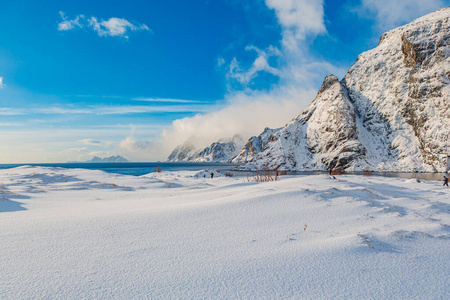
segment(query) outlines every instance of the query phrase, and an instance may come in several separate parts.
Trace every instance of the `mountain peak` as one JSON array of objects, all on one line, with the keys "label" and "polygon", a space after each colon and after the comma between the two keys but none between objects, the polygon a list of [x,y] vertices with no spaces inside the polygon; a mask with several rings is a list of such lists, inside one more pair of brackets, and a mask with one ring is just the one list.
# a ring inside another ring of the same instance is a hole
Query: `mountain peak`
[{"label": "mountain peak", "polygon": [[349,70],[341,82],[333,75],[327,75],[315,99],[303,112],[270,138],[265,148],[246,165],[249,169],[275,168],[294,170],[316,170],[339,166],[353,170],[360,170],[364,168],[383,171],[414,171],[447,172],[450,167],[450,147],[448,141],[450,133],[450,72],[450,8],[448,7],[415,20],[408,24],[383,34],[377,47],[359,55],[357,61]]},{"label": "mountain peak", "polygon": [[318,92],[318,94],[320,94],[322,93],[334,84],[334,83],[339,82],[338,78],[335,75],[331,74],[327,76],[326,76],[321,87]]}]

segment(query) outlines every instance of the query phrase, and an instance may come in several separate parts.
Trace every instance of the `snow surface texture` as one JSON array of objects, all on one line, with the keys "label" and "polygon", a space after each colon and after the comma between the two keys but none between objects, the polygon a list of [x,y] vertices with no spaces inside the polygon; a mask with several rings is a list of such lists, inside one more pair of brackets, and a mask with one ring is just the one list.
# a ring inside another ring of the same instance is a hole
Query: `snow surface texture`
[{"label": "snow surface texture", "polygon": [[164,172],[135,177],[90,170],[34,167],[0,170],[0,299],[282,299],[450,299],[450,275],[450,188],[443,187],[441,182],[424,182],[384,177],[339,176],[334,180],[325,175],[282,177],[280,181],[264,183],[249,182],[244,178],[229,177],[199,178],[194,176],[197,172]]},{"label": "snow surface texture", "polygon": [[269,138],[267,146],[245,166],[250,169],[325,170],[330,167],[341,167],[352,170],[368,169],[382,171],[395,171],[448,172],[450,168],[450,34],[450,6],[418,19],[409,24],[383,34],[377,47],[360,55],[341,82],[333,75],[327,76],[317,96],[308,108],[279,131]]}]

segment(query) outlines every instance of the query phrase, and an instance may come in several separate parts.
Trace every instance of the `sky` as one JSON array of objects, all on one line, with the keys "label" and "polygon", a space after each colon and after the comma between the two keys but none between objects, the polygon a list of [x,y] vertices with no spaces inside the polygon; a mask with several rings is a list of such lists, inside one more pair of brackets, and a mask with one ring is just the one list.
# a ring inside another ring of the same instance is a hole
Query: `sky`
[{"label": "sky", "polygon": [[382,33],[450,4],[450,0],[345,0],[341,1],[303,0],[193,0],[68,1],[0,0],[0,163],[32,163],[84,161],[96,156],[120,155],[132,161],[164,161],[175,146],[187,142],[202,148],[219,139],[241,134],[245,140],[262,132],[265,127],[281,127],[298,114],[313,100],[325,76],[333,73],[341,79],[360,53],[375,48]]}]

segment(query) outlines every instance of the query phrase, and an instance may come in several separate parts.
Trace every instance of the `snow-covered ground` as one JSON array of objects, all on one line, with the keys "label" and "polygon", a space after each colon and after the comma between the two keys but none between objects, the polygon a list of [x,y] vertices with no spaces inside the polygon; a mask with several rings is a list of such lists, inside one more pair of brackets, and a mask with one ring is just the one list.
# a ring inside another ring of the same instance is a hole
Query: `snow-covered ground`
[{"label": "snow-covered ground", "polygon": [[93,170],[31,167],[0,170],[0,299],[302,299],[450,299],[450,188],[443,187],[441,182],[423,182],[394,178],[353,176],[340,176],[334,180],[325,175],[282,177],[280,181],[266,183],[248,182],[243,178],[216,177],[212,178],[194,177],[195,172],[154,173],[140,177],[117,175]]}]

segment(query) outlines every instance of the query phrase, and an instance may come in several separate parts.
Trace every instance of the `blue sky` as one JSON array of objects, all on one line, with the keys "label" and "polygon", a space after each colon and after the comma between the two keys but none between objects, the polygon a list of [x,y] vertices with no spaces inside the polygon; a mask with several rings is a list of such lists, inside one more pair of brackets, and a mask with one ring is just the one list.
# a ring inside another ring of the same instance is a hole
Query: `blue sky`
[{"label": "blue sky", "polygon": [[163,160],[173,147],[188,140],[199,146],[205,145],[217,139],[240,133],[246,138],[260,133],[265,126],[280,127],[300,112],[313,99],[325,75],[333,73],[341,78],[360,53],[375,47],[382,33],[449,4],[443,0],[378,0],[321,1],[317,0],[273,0],[109,1],[31,1],[1,1],[0,17],[0,163],[61,162],[72,160],[86,160],[94,156],[122,155],[133,161]]}]

